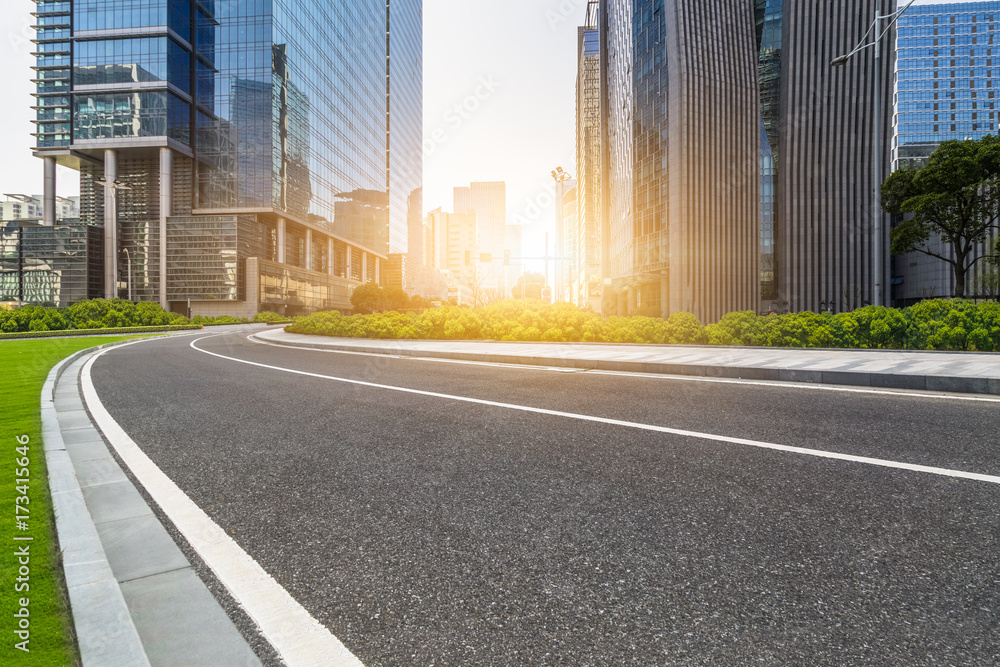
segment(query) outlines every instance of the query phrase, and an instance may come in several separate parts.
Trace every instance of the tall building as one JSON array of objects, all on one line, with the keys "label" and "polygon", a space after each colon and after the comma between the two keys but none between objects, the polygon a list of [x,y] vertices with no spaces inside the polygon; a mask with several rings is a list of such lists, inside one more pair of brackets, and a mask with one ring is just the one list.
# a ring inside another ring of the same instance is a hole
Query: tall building
[{"label": "tall building", "polygon": [[604,311],[603,295],[604,291],[603,256],[605,241],[603,234],[602,179],[603,142],[602,138],[601,43],[599,2],[592,0],[588,5],[585,25],[578,29],[576,99],[576,143],[577,179],[575,183],[576,200],[572,208],[574,225],[564,225],[567,232],[564,242],[565,255],[573,259],[570,265],[564,267],[568,275],[563,281],[567,300],[581,307],[590,307],[600,314]]},{"label": "tall building", "polygon": [[602,195],[608,256],[603,262],[617,300],[617,313],[654,310],[665,315],[680,311],[694,312],[702,321],[714,321],[733,310],[755,310],[759,303],[759,164],[760,120],[756,78],[758,54],[754,31],[754,5],[713,0],[601,0],[598,30],[601,51]]},{"label": "tall building", "polygon": [[[915,5],[900,19],[896,36],[895,83],[892,129],[891,168],[920,167],[943,141],[977,139],[996,133],[1000,125],[996,94],[1000,80],[1000,69],[993,69],[1000,13],[1000,2],[993,0]],[[919,252],[893,258],[892,289],[894,306],[907,306],[926,298],[955,296],[954,270],[946,262]],[[935,239],[930,241],[930,251],[949,257],[954,255],[951,247]],[[977,280],[974,273],[971,277],[969,294],[975,295]]]},{"label": "tall building", "polygon": [[[852,308],[870,302],[876,282],[873,275],[873,141],[886,157],[882,172],[887,175],[892,91],[892,38],[883,39],[880,54],[881,71],[875,72],[874,48],[863,50],[842,67],[831,67],[831,59],[849,53],[868,31],[877,5],[871,0],[839,0],[823,3],[757,1],[761,116],[775,175],[764,172],[762,249],[767,256],[769,231],[773,235],[775,287],[770,304],[777,311],[794,311]],[[883,81],[881,135],[875,138],[873,81]],[[878,0],[878,10],[884,15],[895,11],[895,0]],[[878,281],[884,288],[889,284],[888,272]]]},{"label": "tall building", "polygon": [[95,0],[37,0],[37,155],[45,162],[44,222],[53,225],[56,162],[81,173],[81,222],[104,228],[103,294],[113,296],[125,293],[124,274],[136,275],[133,296],[185,311],[189,300],[194,314],[247,314],[263,308],[293,313],[349,306],[350,292],[361,282],[380,279],[380,266],[390,253],[407,250],[409,202],[421,183],[421,1],[393,0],[381,6],[311,0],[263,0],[253,3],[204,3],[191,0],[142,0],[123,7]]},{"label": "tall building", "polygon": [[473,182],[467,187],[455,187],[453,207],[456,214],[474,211],[478,229],[478,242],[481,253],[490,254],[492,261],[488,263],[483,263],[479,270],[482,274],[484,283],[491,289],[502,289],[502,259],[505,246],[507,218],[506,205],[506,183],[501,182]]},{"label": "tall building", "polygon": [[462,291],[483,289],[485,285],[482,264],[480,260],[481,247],[479,243],[477,217],[475,212],[470,210],[459,213],[447,213],[438,208],[428,214],[425,229],[424,255],[427,259],[427,265],[444,274],[452,285],[462,288]]}]

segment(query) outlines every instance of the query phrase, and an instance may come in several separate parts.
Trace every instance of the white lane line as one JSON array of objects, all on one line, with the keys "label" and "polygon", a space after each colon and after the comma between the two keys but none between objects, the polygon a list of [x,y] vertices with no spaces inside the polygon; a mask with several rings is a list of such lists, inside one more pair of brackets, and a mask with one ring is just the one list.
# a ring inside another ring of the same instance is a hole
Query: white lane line
[{"label": "white lane line", "polygon": [[226,360],[267,369],[350,384],[431,397],[552,416],[626,427],[687,437],[823,458],[971,480],[1000,484],[1000,476],[996,476],[859,456],[827,451],[790,446],[706,433],[683,430],[654,425],[519,405],[381,384],[285,368],[227,356],[205,350],[196,346],[203,338],[191,342],[190,347],[199,352]]},{"label": "white lane line", "polygon": [[89,359],[82,371],[81,384],[86,403],[97,425],[135,476],[239,604],[243,607],[287,665],[294,667],[302,666],[359,667],[363,664],[325,627],[312,616],[143,453],[107,411],[99,399],[91,377],[91,367],[103,351]]},{"label": "white lane line", "polygon": [[586,376],[601,375],[641,378],[655,380],[712,383],[762,386],[789,389],[800,389],[862,394],[871,394],[895,397],[911,397],[928,399],[996,403],[1000,403],[1000,397],[960,395],[928,392],[917,392],[888,388],[865,388],[797,382],[786,382],[728,378],[705,377],[681,375],[588,369],[569,367],[541,366],[495,362],[464,360],[385,353],[338,350],[274,343],[251,334],[246,338],[251,342],[272,347],[338,354],[387,358],[404,360],[499,367],[513,369],[573,373]]}]

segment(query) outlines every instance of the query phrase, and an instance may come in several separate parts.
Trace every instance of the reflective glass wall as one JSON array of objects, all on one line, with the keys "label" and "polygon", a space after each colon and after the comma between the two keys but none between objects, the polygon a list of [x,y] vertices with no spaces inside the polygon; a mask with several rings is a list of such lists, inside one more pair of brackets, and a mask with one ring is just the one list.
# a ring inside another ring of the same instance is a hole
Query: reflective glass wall
[{"label": "reflective glass wall", "polygon": [[422,212],[417,209],[414,217],[408,217],[409,202],[422,201],[420,190],[422,186],[422,49],[422,0],[388,0],[389,16],[389,253],[420,252],[418,247],[408,248],[408,227],[418,233],[422,225]]},{"label": "reflective glass wall", "polygon": [[[390,236],[387,194],[387,6],[374,3],[323,2],[319,0],[256,0],[252,2],[216,2],[215,68],[197,72],[196,88],[212,91],[213,113],[198,113],[199,208],[272,208],[319,225],[381,254],[388,253]],[[405,247],[407,191],[402,196],[398,243]],[[401,40],[401,52],[413,55],[420,42]],[[412,23],[412,17],[400,22],[400,33]],[[419,182],[418,177],[402,181],[406,187]],[[408,95],[419,94],[419,79]],[[419,21],[419,2],[412,12]]]}]

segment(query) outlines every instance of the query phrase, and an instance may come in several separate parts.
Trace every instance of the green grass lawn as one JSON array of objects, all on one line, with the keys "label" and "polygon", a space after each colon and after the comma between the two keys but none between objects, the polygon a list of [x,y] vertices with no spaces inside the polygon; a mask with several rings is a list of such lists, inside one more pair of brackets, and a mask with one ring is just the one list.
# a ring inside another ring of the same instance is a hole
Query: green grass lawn
[{"label": "green grass lawn", "polygon": [[[51,368],[62,359],[78,351],[99,345],[143,337],[137,336],[18,340],[0,342],[0,483],[2,557],[0,561],[0,637],[4,638],[0,651],[0,665],[73,665],[79,662],[72,634],[72,623],[63,589],[62,574],[57,565],[57,551],[41,433],[40,406],[41,389]],[[25,479],[17,474],[23,467],[16,462],[26,450],[18,451],[18,438],[28,437],[29,480],[27,514],[16,514],[16,497],[21,495],[16,479]],[[20,598],[29,599],[29,653],[14,647],[21,639],[15,634],[19,621],[13,614],[20,609]],[[30,545],[30,573],[28,582],[18,582],[20,564],[14,552],[24,545]],[[17,519],[27,520],[28,531],[17,529]],[[32,541],[14,541],[17,536],[30,536]],[[31,589],[18,591],[15,587],[27,583]]]}]

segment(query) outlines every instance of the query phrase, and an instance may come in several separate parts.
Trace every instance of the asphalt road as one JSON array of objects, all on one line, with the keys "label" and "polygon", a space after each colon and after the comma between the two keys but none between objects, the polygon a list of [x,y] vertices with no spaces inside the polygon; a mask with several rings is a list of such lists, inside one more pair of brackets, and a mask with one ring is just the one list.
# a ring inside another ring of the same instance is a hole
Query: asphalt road
[{"label": "asphalt road", "polygon": [[[213,357],[190,348],[198,336],[165,339],[110,351],[95,363],[93,379],[106,408],[153,461],[366,665],[447,665],[874,664],[879,665],[1000,664],[1000,485],[809,456],[297,375]],[[197,346],[224,356],[348,379],[774,443],[994,475],[1000,474],[1000,403],[719,383],[350,355],[259,345],[234,332],[201,339]]]}]

